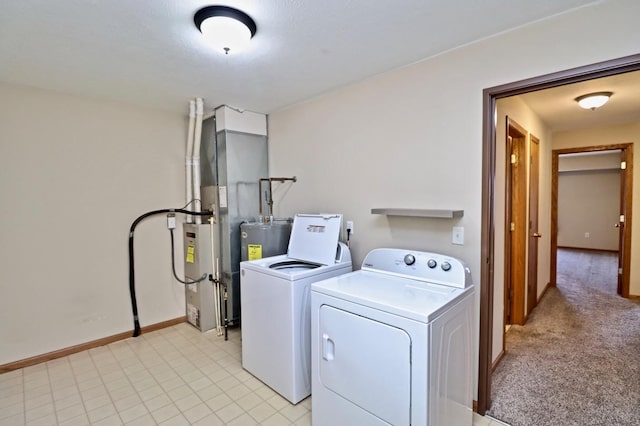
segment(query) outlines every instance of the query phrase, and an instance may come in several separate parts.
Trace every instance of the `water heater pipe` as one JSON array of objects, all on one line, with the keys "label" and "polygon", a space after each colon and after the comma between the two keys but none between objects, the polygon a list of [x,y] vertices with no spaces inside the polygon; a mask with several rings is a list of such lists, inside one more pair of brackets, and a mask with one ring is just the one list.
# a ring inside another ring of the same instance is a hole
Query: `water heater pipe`
[{"label": "water heater pipe", "polygon": [[222,335],[221,319],[219,286],[220,282],[218,257],[216,257],[215,246],[214,226],[216,222],[216,218],[215,213],[209,218],[210,224],[211,257],[213,273],[214,307],[214,313],[216,320],[216,328],[218,337]]},{"label": "water heater pipe", "polygon": [[269,216],[273,216],[273,199],[272,197],[273,193],[272,182],[278,182],[283,183],[286,181],[291,181],[295,183],[298,177],[294,176],[290,178],[282,177],[277,177],[261,178],[258,183],[259,201],[260,216],[263,216],[262,185],[263,182],[269,182],[268,191],[268,195],[265,200],[269,208]]},{"label": "water heater pipe", "polygon": [[[186,155],[185,159],[186,173],[186,180],[185,178],[186,188],[185,198],[186,196],[185,206],[190,204],[193,198],[193,184],[192,180],[193,172],[193,157],[194,131],[196,115],[196,104],[194,99],[189,102],[189,123],[187,140]],[[187,222],[192,224],[192,216],[187,216]]]},{"label": "water heater pipe", "polygon": [[[201,181],[200,158],[200,150],[202,131],[202,126],[204,111],[204,104],[202,98],[196,98],[196,110],[195,131],[193,153],[193,197],[194,199],[193,210],[197,212],[201,211],[200,189]],[[198,224],[202,223],[200,216],[196,216],[196,223]]]}]

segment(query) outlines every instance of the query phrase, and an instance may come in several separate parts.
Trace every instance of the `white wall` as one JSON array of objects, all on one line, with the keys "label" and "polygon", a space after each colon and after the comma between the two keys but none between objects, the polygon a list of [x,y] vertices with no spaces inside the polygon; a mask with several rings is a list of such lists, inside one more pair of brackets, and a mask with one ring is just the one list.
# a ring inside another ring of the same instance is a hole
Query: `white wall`
[{"label": "white wall", "polygon": [[[464,259],[469,265],[476,282],[480,275],[481,185],[482,151],[482,90],[496,85],[596,62],[637,53],[640,28],[635,22],[640,13],[640,2],[633,0],[601,2],[592,7],[587,7],[396,70],[271,114],[269,123],[270,141],[270,173],[283,176],[296,175],[300,180],[275,202],[278,216],[308,211],[339,211],[356,224],[353,246],[354,264],[359,264],[367,252],[374,247],[389,246],[441,251]],[[395,218],[370,215],[370,209],[375,207],[455,208],[465,210],[464,217],[458,220]],[[465,246],[455,246],[450,243],[452,225],[465,226]],[[598,37],[585,37],[584,29],[593,25],[599,28]],[[496,269],[496,288],[501,287],[500,274]]]},{"label": "white wall", "polygon": [[558,166],[559,173],[560,172],[595,170],[605,170],[620,169],[621,154],[621,150],[609,150],[607,151],[601,151],[565,154],[559,155]]},{"label": "white wall", "polygon": [[630,286],[630,295],[640,295],[640,232],[637,227],[640,222],[640,155],[637,143],[640,139],[640,122],[622,125],[606,126],[575,131],[558,132],[554,133],[553,148],[558,149],[628,143],[634,143],[634,175],[633,179],[632,226]]},{"label": "white wall", "polygon": [[[134,218],[150,210],[167,207],[179,207],[183,204],[184,170],[185,118],[181,115],[29,88],[0,84],[0,351],[0,365],[133,329],[128,283],[127,249],[129,228]],[[169,239],[165,218],[142,221],[135,235],[137,292],[141,326],[184,316],[184,290],[171,279]]]},{"label": "white wall", "polygon": [[570,172],[560,172],[558,178],[558,247],[567,247],[618,251],[619,231],[613,226],[619,221],[620,207],[620,168],[616,170],[590,170]]}]

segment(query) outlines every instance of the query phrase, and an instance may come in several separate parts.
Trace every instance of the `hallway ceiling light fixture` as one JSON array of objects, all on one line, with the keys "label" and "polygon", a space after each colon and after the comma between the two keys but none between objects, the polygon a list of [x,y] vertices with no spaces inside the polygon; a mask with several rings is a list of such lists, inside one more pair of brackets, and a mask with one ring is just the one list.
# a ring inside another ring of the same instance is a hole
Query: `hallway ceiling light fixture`
[{"label": "hallway ceiling light fixture", "polygon": [[235,53],[240,51],[247,47],[252,37],[255,35],[257,27],[253,19],[245,13],[239,10],[230,7],[217,5],[205,7],[197,11],[194,17],[194,22],[199,31],[202,33],[207,42],[217,49],[222,50],[227,54],[231,52]]},{"label": "hallway ceiling light fixture", "polygon": [[613,92],[597,92],[580,96],[574,99],[579,105],[579,106],[585,109],[589,109],[594,110],[602,106],[610,100],[608,99],[612,96]]}]

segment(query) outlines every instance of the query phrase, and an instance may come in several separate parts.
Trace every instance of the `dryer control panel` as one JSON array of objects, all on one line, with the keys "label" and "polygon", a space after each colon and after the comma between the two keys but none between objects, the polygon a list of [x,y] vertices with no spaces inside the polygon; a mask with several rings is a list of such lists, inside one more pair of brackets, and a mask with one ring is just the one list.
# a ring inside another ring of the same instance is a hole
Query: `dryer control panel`
[{"label": "dryer control panel", "polygon": [[470,270],[464,262],[459,259],[436,253],[388,248],[378,248],[368,253],[363,262],[361,269],[429,282],[436,283],[458,288],[465,288],[473,285]]}]

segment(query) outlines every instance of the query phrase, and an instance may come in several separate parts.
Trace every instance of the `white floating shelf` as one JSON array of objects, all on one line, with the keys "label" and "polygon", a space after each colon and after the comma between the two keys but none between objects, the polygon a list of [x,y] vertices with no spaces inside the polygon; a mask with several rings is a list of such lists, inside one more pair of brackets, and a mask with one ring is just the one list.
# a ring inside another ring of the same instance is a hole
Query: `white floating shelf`
[{"label": "white floating shelf", "polygon": [[424,217],[427,218],[459,218],[464,216],[464,210],[433,209],[412,209],[390,208],[371,208],[371,214],[378,214],[392,216]]}]

